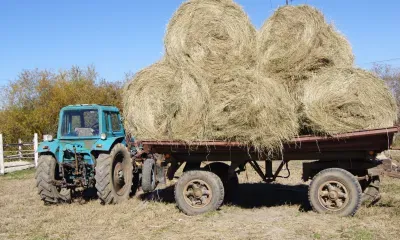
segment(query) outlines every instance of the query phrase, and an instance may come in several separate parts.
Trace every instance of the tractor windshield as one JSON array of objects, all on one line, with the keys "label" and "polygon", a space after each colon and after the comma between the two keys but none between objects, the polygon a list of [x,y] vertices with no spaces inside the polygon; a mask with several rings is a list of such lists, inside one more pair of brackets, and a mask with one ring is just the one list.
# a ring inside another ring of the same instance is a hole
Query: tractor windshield
[{"label": "tractor windshield", "polygon": [[62,130],[62,136],[88,137],[95,136],[99,135],[99,125],[98,110],[67,110],[63,113]]}]

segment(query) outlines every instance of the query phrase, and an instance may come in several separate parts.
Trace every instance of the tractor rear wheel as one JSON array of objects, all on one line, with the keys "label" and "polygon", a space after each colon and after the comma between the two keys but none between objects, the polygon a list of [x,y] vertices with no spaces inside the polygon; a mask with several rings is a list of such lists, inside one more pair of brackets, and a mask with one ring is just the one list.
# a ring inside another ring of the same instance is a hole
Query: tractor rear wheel
[{"label": "tractor rear wheel", "polygon": [[116,144],[113,148],[109,154],[99,154],[99,155],[96,161],[96,168],[95,166],[96,173],[95,175],[97,194],[103,204],[116,204],[128,199],[132,188],[133,170],[132,159],[131,161],[130,155],[126,147],[122,144]]},{"label": "tractor rear wheel", "polygon": [[46,204],[67,203],[71,203],[71,193],[70,189],[63,188],[55,186],[54,181],[56,180],[60,180],[58,163],[54,157],[50,155],[41,155],[38,160],[38,165],[36,171],[35,177],[36,181],[36,185],[38,189],[38,192],[41,198]]}]

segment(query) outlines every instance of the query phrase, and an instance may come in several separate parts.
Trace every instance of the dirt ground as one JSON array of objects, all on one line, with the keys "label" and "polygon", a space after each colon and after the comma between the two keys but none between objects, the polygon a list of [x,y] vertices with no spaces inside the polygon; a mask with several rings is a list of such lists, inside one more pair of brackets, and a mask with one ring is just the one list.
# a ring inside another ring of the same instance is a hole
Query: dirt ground
[{"label": "dirt ground", "polygon": [[46,206],[40,200],[35,187],[34,170],[27,170],[0,177],[0,239],[160,239],[306,239],[399,239],[400,233],[400,180],[384,178],[382,184],[382,200],[373,207],[362,207],[354,217],[340,217],[318,214],[311,211],[307,201],[307,184],[301,181],[301,165],[298,161],[289,164],[292,174],[291,179],[281,179],[275,184],[262,184],[254,171],[248,170],[240,174],[239,200],[233,204],[224,206],[218,211],[198,216],[190,217],[178,211],[174,203],[172,186],[157,191],[149,195],[139,194],[123,204],[103,206],[96,199],[84,204],[74,203],[68,205]]}]

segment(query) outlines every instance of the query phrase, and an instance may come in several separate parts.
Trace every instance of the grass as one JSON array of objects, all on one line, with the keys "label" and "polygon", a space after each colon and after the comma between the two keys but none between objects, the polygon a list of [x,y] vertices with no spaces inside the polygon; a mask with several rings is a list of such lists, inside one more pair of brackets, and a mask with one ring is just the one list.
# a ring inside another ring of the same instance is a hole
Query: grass
[{"label": "grass", "polygon": [[382,200],[373,207],[362,207],[354,217],[341,218],[336,216],[318,214],[310,211],[307,199],[307,183],[301,181],[300,162],[290,163],[292,177],[288,179],[280,179],[274,184],[261,184],[259,178],[254,171],[249,170],[245,173],[240,174],[239,200],[233,204],[224,206],[218,211],[192,217],[182,214],[175,206],[172,186],[159,190],[157,194],[139,195],[121,204],[101,206],[96,199],[85,204],[73,203],[68,205],[46,206],[40,201],[35,185],[33,169],[0,177],[0,239],[156,239],[301,239],[397,239],[400,234],[400,180],[384,178],[382,182]]},{"label": "grass", "polygon": [[0,179],[9,180],[13,180],[24,179],[33,178],[35,171],[34,167],[29,169],[27,169],[19,171],[8,173],[7,173],[3,176]]}]

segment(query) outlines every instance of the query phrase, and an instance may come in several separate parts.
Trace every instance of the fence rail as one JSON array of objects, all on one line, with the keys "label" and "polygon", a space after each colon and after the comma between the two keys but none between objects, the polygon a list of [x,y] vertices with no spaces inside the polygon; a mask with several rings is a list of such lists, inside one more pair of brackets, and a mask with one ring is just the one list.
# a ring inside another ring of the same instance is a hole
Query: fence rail
[{"label": "fence rail", "polygon": [[[19,139],[18,143],[3,144],[3,137],[0,133],[0,176],[8,172],[25,169],[31,167],[36,167],[38,162],[38,134],[35,132],[32,142],[24,143]],[[34,160],[34,164],[21,160],[26,160],[29,159]],[[29,146],[34,148],[32,149],[23,149],[23,147],[27,147]],[[7,150],[10,148],[15,148],[19,148],[16,150]],[[6,152],[3,148],[7,148]],[[17,162],[14,160],[20,160]],[[12,161],[5,161],[10,160]]]}]

